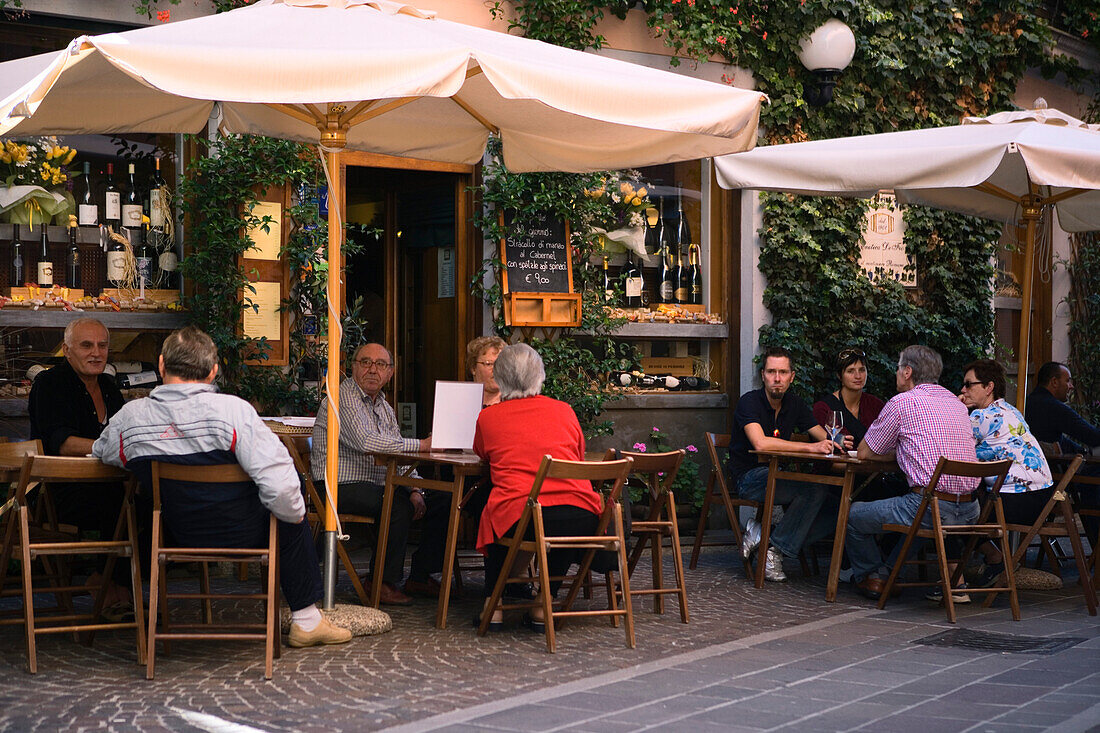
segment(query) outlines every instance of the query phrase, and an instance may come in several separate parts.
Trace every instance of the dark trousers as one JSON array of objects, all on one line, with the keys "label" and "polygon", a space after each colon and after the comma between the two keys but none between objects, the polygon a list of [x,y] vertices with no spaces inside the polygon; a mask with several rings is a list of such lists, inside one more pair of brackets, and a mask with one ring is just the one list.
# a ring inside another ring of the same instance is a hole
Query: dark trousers
[{"label": "dark trousers", "polygon": [[449,492],[428,490],[425,494],[426,512],[422,519],[420,542],[416,550],[412,555],[409,579],[424,582],[433,573],[441,572],[445,554],[446,536],[450,516],[451,496]]},{"label": "dark trousers", "polygon": [[[124,486],[114,483],[95,483],[91,484],[52,484],[48,490],[60,523],[77,526],[81,532],[97,531],[101,540],[109,541],[113,539],[124,496]],[[112,575],[112,580],[123,587],[129,587],[131,583],[130,564],[128,558],[117,558]],[[101,572],[105,568],[106,557],[101,557],[98,568]],[[146,543],[144,557],[148,559],[148,547]]]},{"label": "dark trousers", "polygon": [[[396,491],[393,498],[385,560],[382,576],[383,581],[395,586],[402,581],[408,535],[412,519],[413,508],[406,491],[402,489]],[[369,482],[339,483],[337,505],[340,512],[368,516],[378,519],[382,510],[384,486]],[[325,496],[324,482],[316,484],[323,500]],[[378,572],[373,558],[370,572]]]},{"label": "dark trousers", "polygon": [[1055,487],[1052,486],[1041,490],[1016,493],[1007,493],[1001,492],[1000,496],[1006,523],[1011,524],[1030,525],[1034,523],[1052,496]]},{"label": "dark trousers", "polygon": [[[1100,485],[1070,484],[1076,488],[1075,509],[1100,509]],[[1100,518],[1093,516],[1082,516],[1081,518],[1090,544],[1097,542],[1097,537],[1100,530]],[[1078,474],[1088,476],[1100,476],[1100,465],[1089,464],[1082,467]]]},{"label": "dark trousers", "polygon": [[[568,505],[546,507],[542,509],[544,529],[546,536],[556,536],[591,535],[595,533],[599,519],[597,515],[585,509]],[[489,598],[502,571],[507,554],[507,548],[500,544],[495,543],[488,546],[485,562],[485,595]],[[572,564],[581,562],[585,550],[563,549],[554,549],[548,555],[548,563],[551,576],[559,577],[564,576]],[[524,536],[524,540],[534,540],[536,535],[533,520],[528,526]],[[556,594],[561,585],[561,581],[551,581],[550,590],[552,596]],[[513,525],[505,534],[505,538],[513,536],[517,525]]]},{"label": "dark trousers", "polygon": [[[227,502],[217,510],[232,529],[223,528],[215,532],[210,532],[210,525],[192,516],[172,517],[165,511],[165,528],[172,541],[184,547],[214,547],[237,548],[263,547],[267,545],[269,520],[269,513],[255,496],[255,500]],[[322,597],[322,582],[316,550],[308,522],[304,519],[296,525],[277,520],[280,586],[284,597],[292,611],[297,611],[317,602]]]}]

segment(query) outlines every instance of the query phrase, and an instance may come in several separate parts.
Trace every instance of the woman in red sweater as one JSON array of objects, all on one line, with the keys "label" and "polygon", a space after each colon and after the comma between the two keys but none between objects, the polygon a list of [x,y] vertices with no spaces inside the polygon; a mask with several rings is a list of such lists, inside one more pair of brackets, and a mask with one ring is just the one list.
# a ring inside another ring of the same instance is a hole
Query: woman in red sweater
[{"label": "woman in red sweater", "polygon": [[[506,550],[496,541],[512,534],[523,511],[537,471],[544,455],[566,460],[584,461],[585,439],[574,411],[568,404],[540,394],[545,375],[542,359],[528,344],[509,345],[501,351],[495,362],[494,375],[500,390],[501,402],[484,408],[478,416],[474,441],[474,452],[490,463],[492,490],[480,520],[477,547],[486,557],[486,603],[503,568]],[[545,532],[550,536],[593,534],[602,508],[601,498],[588,481],[545,479],[538,500],[542,508]],[[579,551],[553,550],[548,559],[551,576],[563,576],[580,555]],[[541,633],[542,610],[535,608],[528,617],[531,626]],[[490,630],[500,630],[502,622],[502,610],[494,608]],[[533,523],[527,530],[526,539],[534,539]],[[551,592],[556,594],[561,581],[551,584]]]}]

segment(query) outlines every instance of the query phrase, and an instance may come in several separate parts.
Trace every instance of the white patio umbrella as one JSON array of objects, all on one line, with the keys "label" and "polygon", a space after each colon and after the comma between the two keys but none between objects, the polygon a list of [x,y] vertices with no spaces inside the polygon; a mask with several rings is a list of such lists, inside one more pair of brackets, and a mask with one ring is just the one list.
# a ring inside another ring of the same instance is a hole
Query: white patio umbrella
[{"label": "white patio umbrella", "polygon": [[1040,107],[1034,110],[998,113],[984,118],[964,118],[962,125],[771,146],[719,158],[715,162],[719,182],[723,187],[783,191],[811,195],[835,195],[866,198],[883,189],[893,189],[899,202],[925,205],[1025,225],[1025,259],[1018,355],[1017,405],[1022,409],[1026,393],[1036,226],[1044,207],[1054,207],[1061,229],[1072,232],[1100,230],[1100,126],[1089,125],[1059,111]]},{"label": "white patio umbrella", "polygon": [[[750,149],[754,143],[763,95],[448,21],[391,0],[261,0],[254,5],[217,15],[114,34],[76,38],[65,51],[0,64],[0,135],[143,132],[178,133],[202,131],[217,103],[223,132],[259,134],[321,144],[333,201],[340,202],[338,156],[343,147],[400,156],[473,165],[481,159],[490,132],[501,137],[505,164],[514,171],[562,170],[579,172],[693,159]],[[325,605],[331,607],[335,573],[337,403],[329,399],[326,487],[328,491]],[[339,354],[340,279],[329,277],[329,354]],[[340,262],[341,230],[339,205],[329,206],[329,263]],[[331,358],[326,381],[327,394],[339,394],[339,360]]]}]

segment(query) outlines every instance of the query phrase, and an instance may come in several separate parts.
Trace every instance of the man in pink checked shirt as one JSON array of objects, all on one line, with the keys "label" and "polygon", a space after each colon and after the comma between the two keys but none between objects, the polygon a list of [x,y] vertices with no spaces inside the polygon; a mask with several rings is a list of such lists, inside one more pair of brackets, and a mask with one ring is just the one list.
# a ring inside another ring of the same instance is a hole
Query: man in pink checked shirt
[{"label": "man in pink checked shirt", "polygon": [[[942,359],[932,348],[913,344],[900,353],[896,377],[897,395],[888,401],[858,446],[858,458],[869,459],[895,456],[912,490],[904,495],[872,502],[855,502],[850,509],[846,541],[846,547],[853,571],[852,579],[861,594],[874,600],[881,596],[888,571],[876,539],[884,523],[911,524],[922,501],[921,493],[930,479],[941,456],[954,460],[976,461],[975,444],[967,410],[953,393],[936,383],[942,371]],[[978,517],[979,507],[975,492],[979,479],[944,476],[938,485],[940,514],[945,525],[971,523]],[[927,513],[921,524],[931,528],[932,518]],[[954,602],[965,602],[963,594],[953,594]]]}]

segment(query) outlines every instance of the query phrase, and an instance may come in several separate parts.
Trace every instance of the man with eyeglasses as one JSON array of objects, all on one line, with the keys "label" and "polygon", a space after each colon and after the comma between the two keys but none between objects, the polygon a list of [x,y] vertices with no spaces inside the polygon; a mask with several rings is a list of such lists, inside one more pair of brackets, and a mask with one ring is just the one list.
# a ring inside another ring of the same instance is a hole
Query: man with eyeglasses
[{"label": "man with eyeglasses", "polygon": [[[402,437],[394,410],[386,401],[383,389],[393,375],[394,365],[391,354],[382,344],[370,343],[359,347],[352,358],[352,374],[340,384],[340,422],[338,456],[338,492],[340,510],[349,513],[378,517],[382,508],[386,469],[376,464],[370,454],[375,451],[430,451],[431,437],[420,439]],[[408,533],[411,521],[424,517],[428,509],[423,491],[399,489],[392,506],[384,569],[372,566],[371,573],[382,572],[381,603],[407,606],[413,600],[398,588],[403,576]],[[322,401],[313,431],[311,458],[313,478],[321,489],[325,477],[327,422],[327,402]],[[399,501],[401,492],[406,493],[408,501]],[[419,559],[414,556],[414,569]]]},{"label": "man with eyeglasses", "polygon": [[[896,375],[896,387],[899,393],[889,400],[867,431],[857,450],[857,458],[868,460],[896,456],[897,463],[908,480],[911,491],[903,495],[875,501],[853,503],[850,509],[845,546],[852,566],[852,581],[860,594],[873,600],[879,600],[889,572],[877,542],[883,523],[911,525],[922,502],[922,493],[932,476],[941,456],[951,460],[976,462],[976,446],[967,409],[954,394],[937,383],[942,372],[942,359],[936,351],[924,345],[911,345],[900,352]],[[969,524],[977,518],[980,509],[975,494],[979,479],[944,475],[938,485],[940,515],[945,524]],[[961,592],[953,594],[954,603],[969,602],[969,597]],[[926,512],[921,525],[931,527],[933,519]]]},{"label": "man with eyeglasses", "polygon": [[[731,484],[742,498],[754,501],[763,501],[768,477],[768,465],[762,465],[751,450],[777,450],[803,453],[830,454],[835,446],[814,417],[808,405],[790,390],[794,376],[793,357],[787,349],[771,347],[764,352],[761,370],[762,388],[748,392],[739,399],[733,418],[734,426],[726,469]],[[782,565],[784,556],[796,558],[804,544],[826,537],[835,529],[835,517],[820,511],[827,497],[827,489],[821,485],[779,479],[775,487],[775,503],[784,506],[783,516],[771,531],[765,557],[765,580],[780,582],[787,580]],[[761,526],[751,518],[747,523],[743,537],[742,554],[746,559],[756,551],[761,539]],[[807,432],[813,442],[791,441],[794,430]]]}]

